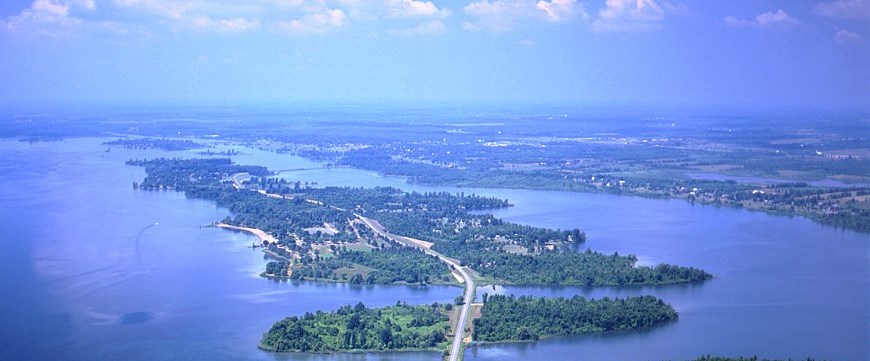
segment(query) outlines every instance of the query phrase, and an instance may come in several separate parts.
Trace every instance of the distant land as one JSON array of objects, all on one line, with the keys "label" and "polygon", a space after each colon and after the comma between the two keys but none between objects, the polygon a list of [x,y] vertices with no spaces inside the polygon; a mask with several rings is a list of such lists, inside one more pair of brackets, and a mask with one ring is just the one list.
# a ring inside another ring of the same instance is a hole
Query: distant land
[{"label": "distant land", "polygon": [[[650,110],[588,110],[566,107],[518,109],[509,114],[483,106],[478,114],[471,109],[449,109],[419,117],[403,116],[399,113],[367,109],[339,111],[314,120],[304,111],[259,110],[260,118],[246,119],[250,124],[242,130],[223,122],[238,112],[204,111],[209,120],[152,121],[147,117],[121,125],[95,117],[85,121],[62,115],[17,115],[22,121],[0,125],[0,136],[15,136],[33,140],[89,135],[125,134],[118,142],[127,146],[199,147],[219,141],[299,155],[330,165],[350,166],[406,178],[411,183],[449,186],[511,188],[611,193],[646,197],[683,199],[694,204],[735,207],[783,215],[799,215],[836,227],[870,233],[870,135],[866,113],[769,111],[708,113]],[[291,134],[269,131],[276,128],[291,130]],[[415,114],[420,110],[408,109],[406,113]],[[147,141],[140,136],[157,137]]]}]

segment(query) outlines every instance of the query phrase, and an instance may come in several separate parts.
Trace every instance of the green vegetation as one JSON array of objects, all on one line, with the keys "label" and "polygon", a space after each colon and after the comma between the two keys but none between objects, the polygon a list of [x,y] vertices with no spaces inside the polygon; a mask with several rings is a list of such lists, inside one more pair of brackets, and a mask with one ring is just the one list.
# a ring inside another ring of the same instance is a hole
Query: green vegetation
[{"label": "green vegetation", "polygon": [[811,186],[805,183],[797,182],[771,185],[733,194],[728,200],[728,204],[751,209],[759,209],[773,213],[790,214],[798,213],[823,223],[839,227],[865,232],[870,232],[870,202],[866,201],[870,198],[870,188],[856,189],[851,189]]},{"label": "green vegetation", "polygon": [[142,138],[137,138],[135,139],[120,139],[113,141],[103,143],[104,145],[117,146],[121,146],[126,149],[146,149],[155,148],[170,151],[172,151],[204,148],[205,146],[199,143],[189,140],[164,139]]},{"label": "green vegetation", "polygon": [[666,284],[694,282],[710,279],[711,275],[698,268],[673,266],[664,263],[654,267],[636,266],[637,259],[633,255],[622,256],[617,253],[608,256],[588,250],[585,252],[561,251],[547,251],[535,256],[500,253],[493,254],[479,253],[472,263],[482,274],[509,281],[516,284],[533,285],[583,285],[587,286],[614,285],[635,285]]},{"label": "green vegetation", "polygon": [[[825,224],[870,233],[870,186],[843,187],[813,186],[805,182],[791,182],[779,183],[762,180],[749,184],[726,180],[693,179],[685,175],[716,166],[698,156],[702,151],[690,155],[676,155],[661,149],[649,149],[644,144],[617,151],[617,145],[578,144],[574,146],[546,143],[547,148],[510,147],[506,150],[480,150],[485,147],[466,144],[447,146],[442,145],[421,147],[421,157],[434,158],[424,162],[408,161],[409,157],[396,157],[394,147],[356,150],[331,159],[328,154],[302,153],[308,156],[342,165],[373,170],[383,174],[407,177],[412,182],[421,184],[472,187],[533,189],[611,193],[657,198],[674,198],[696,203],[736,207],[773,213],[803,215]],[[786,159],[775,159],[783,167],[801,169],[798,173],[806,173],[809,165],[818,166],[819,174],[835,174],[839,177],[860,179],[870,172],[866,159],[820,159],[795,163]],[[568,149],[594,150],[580,159]],[[606,148],[616,153],[625,152],[624,159],[613,159],[613,154],[606,154]],[[529,158],[517,158],[517,152],[530,152]],[[741,160],[728,158],[720,161],[734,163]],[[761,173],[766,176],[780,177],[776,174]],[[450,165],[439,167],[432,164]]]},{"label": "green vegetation", "polygon": [[[864,114],[837,114],[835,122],[820,120],[833,115],[820,115],[813,119],[787,114],[704,116],[677,116],[667,121],[650,121],[650,114],[629,115],[572,115],[569,121],[561,121],[538,114],[531,115],[520,112],[510,115],[477,116],[472,124],[430,125],[433,129],[427,132],[415,127],[406,130],[397,125],[390,131],[355,139],[354,147],[324,138],[305,145],[288,138],[282,150],[332,164],[372,170],[382,174],[406,177],[413,183],[450,186],[533,189],[611,193],[657,198],[675,198],[694,203],[729,206],[778,214],[802,215],[828,225],[870,233],[870,197],[856,193],[870,192],[870,156]],[[759,192],[774,184],[778,187],[777,198],[758,197]],[[728,180],[729,176],[747,178],[737,181]]]},{"label": "green vegetation", "polygon": [[307,313],[301,317],[289,317],[275,323],[263,336],[259,345],[261,349],[278,352],[322,352],[355,351],[417,350],[440,350],[446,347],[447,343],[446,335],[450,328],[446,311],[443,306],[437,303],[421,306],[410,306],[400,303],[390,307],[375,309],[366,308],[361,302],[353,306],[344,306],[334,312],[326,312]]},{"label": "green vegetation", "polygon": [[579,230],[560,231],[524,226],[505,222],[490,215],[475,215],[471,214],[453,215],[431,211],[418,211],[411,213],[381,213],[368,215],[379,220],[392,232],[433,242],[432,249],[455,259],[477,271],[483,276],[514,284],[533,285],[630,285],[668,284],[701,281],[711,278],[711,275],[699,269],[661,264],[654,267],[636,266],[637,259],[632,255],[625,256],[617,254],[607,255],[591,251],[577,252],[567,248],[572,243],[585,241],[585,233]]},{"label": "green vegetation", "polygon": [[265,167],[255,166],[243,166],[232,164],[231,159],[198,159],[190,160],[161,158],[152,160],[129,160],[125,164],[145,167],[147,177],[140,183],[134,183],[134,188],[148,190],[167,189],[187,192],[187,195],[196,198],[209,198],[219,194],[226,184],[228,175],[236,173],[247,173],[260,176],[265,176],[270,174]]},{"label": "green vegetation", "polygon": [[526,296],[519,297],[499,295],[485,296],[481,318],[474,320],[473,337],[475,341],[491,342],[506,341],[527,341],[556,336],[584,334],[598,332],[634,329],[657,326],[677,319],[677,313],[671,306],[652,296],[631,297],[624,299],[603,298],[598,300],[588,300],[579,296],[568,299],[564,298],[541,298]]},{"label": "green vegetation", "polygon": [[[280,279],[287,278],[297,280],[312,279],[371,284],[406,283],[413,284],[452,283],[453,279],[446,265],[417,249],[403,246],[377,237],[357,222],[353,212],[306,200],[308,195],[333,195],[345,202],[352,202],[356,199],[373,204],[390,201],[394,198],[417,200],[417,206],[446,207],[442,202],[450,202],[451,196],[443,194],[426,197],[422,195],[405,195],[394,189],[368,189],[332,188],[325,190],[293,187],[271,178],[262,178],[270,174],[264,167],[234,165],[227,159],[159,160],[131,161],[127,164],[145,166],[147,175],[143,183],[133,185],[141,189],[172,189],[182,191],[189,197],[215,200],[219,206],[227,208],[236,215],[221,222],[232,225],[260,229],[276,237],[278,242],[264,246],[276,260],[267,264],[264,276]],[[294,197],[281,198],[269,197],[254,191],[234,189],[233,176],[246,175],[244,185],[252,188],[289,193],[297,192]],[[457,201],[468,208],[475,204],[473,196]],[[485,207],[494,202],[481,197],[477,202]],[[425,197],[429,203],[420,203]],[[500,201],[493,204],[504,204]]]},{"label": "green vegetation", "polygon": [[[388,250],[367,251],[349,251],[343,246],[335,251],[335,256],[327,258],[315,255],[313,259],[309,256],[302,259],[301,265],[294,269],[290,278],[298,280],[309,279],[321,279],[338,280],[355,284],[382,284],[401,283],[412,284],[451,283],[453,279],[445,265],[433,256],[429,256],[416,249],[407,247],[395,247]],[[354,268],[371,269],[363,272],[355,272]],[[274,266],[286,268],[280,261]]]},{"label": "green vegetation", "polygon": [[394,188],[310,188],[269,177],[270,173],[263,167],[233,165],[228,159],[158,160],[127,162],[146,167],[147,176],[143,182],[133,186],[144,189],[171,189],[183,191],[190,197],[213,200],[235,214],[221,221],[226,224],[260,229],[276,238],[278,242],[264,245],[275,260],[267,266],[264,276],[281,279],[314,279],[367,284],[404,283],[451,283],[452,278],[446,265],[421,251],[378,236],[357,219],[358,214],[380,221],[392,233],[432,242],[432,249],[455,259],[479,272],[484,277],[507,283],[535,285],[634,285],[665,284],[704,281],[712,276],[701,270],[664,264],[654,267],[636,266],[636,257],[616,254],[606,255],[592,251],[578,252],[568,249],[573,244],[584,242],[586,235],[580,230],[554,230],[512,224],[478,211],[509,206],[507,201],[473,195],[440,193],[404,193]]}]

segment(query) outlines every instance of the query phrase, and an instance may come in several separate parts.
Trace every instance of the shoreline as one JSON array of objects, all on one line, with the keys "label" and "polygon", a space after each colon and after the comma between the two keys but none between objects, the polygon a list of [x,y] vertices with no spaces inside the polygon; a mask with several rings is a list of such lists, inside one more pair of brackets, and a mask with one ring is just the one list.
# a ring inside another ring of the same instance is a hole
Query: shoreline
[{"label": "shoreline", "polygon": [[270,243],[268,244],[277,244],[278,240],[274,237],[261,230],[256,228],[252,228],[236,226],[231,225],[219,222],[213,224],[214,227],[239,231],[243,232],[248,233],[257,237],[260,241],[259,246],[263,246],[265,241]]},{"label": "shoreline", "polygon": [[443,349],[434,347],[430,348],[412,348],[390,349],[383,350],[373,349],[372,350],[366,349],[353,349],[347,350],[325,351],[321,352],[289,350],[290,351],[274,351],[261,347],[261,344],[258,344],[257,348],[263,351],[278,355],[297,354],[322,355],[349,354],[385,353],[406,353],[410,352],[431,353],[441,353]]},{"label": "shoreline", "polygon": [[[243,227],[226,224],[227,223],[218,222],[209,226],[247,233],[256,236],[261,242],[255,246],[265,248],[261,251],[268,256],[275,259],[283,259],[291,262],[289,258],[277,254],[264,246],[264,242],[269,242],[269,244],[277,244],[278,242],[276,238],[259,229],[255,228]],[[306,278],[302,280],[293,280],[288,276],[280,276],[272,275],[262,272],[258,275],[263,278],[278,281],[304,281],[334,283],[341,283],[352,284],[345,280],[336,280],[328,278]],[[417,286],[425,287],[429,285],[444,286],[452,286],[463,287],[462,282],[457,283],[453,282],[438,281],[421,284],[415,283],[396,282],[385,284],[375,284],[378,285],[394,285]],[[454,271],[451,270],[451,274],[455,277]],[[419,242],[430,243],[424,241]]]},{"label": "shoreline", "polygon": [[552,340],[560,338],[566,338],[603,335],[626,334],[644,330],[652,330],[657,328],[664,327],[674,323],[679,322],[679,314],[678,318],[658,325],[647,327],[642,327],[630,329],[608,330],[588,332],[572,334],[556,335],[551,335],[543,336],[537,339],[523,340],[514,339],[510,340],[488,341],[472,341],[467,343],[467,347],[505,344],[526,344]]},{"label": "shoreline", "polygon": [[464,287],[464,285],[453,282],[444,282],[444,281],[425,283],[407,283],[403,281],[388,283],[377,283],[369,284],[367,283],[353,284],[346,280],[326,278],[317,278],[291,279],[289,276],[285,277],[266,274],[263,271],[259,276],[270,280],[284,282],[315,282],[337,284],[345,284],[353,286],[360,286],[364,287],[373,286],[396,286],[419,287],[424,288],[430,286]]},{"label": "shoreline", "polygon": [[[531,187],[519,185],[503,184],[494,185],[485,183],[465,182],[430,182],[425,181],[408,182],[408,184],[421,186],[438,187],[473,188],[492,190],[502,189],[532,191],[578,193],[610,195],[615,196],[635,197],[658,200],[677,200],[689,203],[693,206],[697,203],[702,206],[722,207],[763,213],[776,216],[801,217],[823,226],[841,230],[846,230],[864,234],[870,232],[864,229],[836,224],[823,218],[824,213],[814,212],[803,210],[792,210],[763,207],[751,204],[747,205],[740,203],[707,201],[701,200],[694,201],[687,196],[679,195],[671,195],[652,192],[646,192],[620,188],[613,189],[553,186],[543,186]],[[396,176],[373,171],[382,177],[401,177]],[[856,190],[855,186],[841,189]]]}]

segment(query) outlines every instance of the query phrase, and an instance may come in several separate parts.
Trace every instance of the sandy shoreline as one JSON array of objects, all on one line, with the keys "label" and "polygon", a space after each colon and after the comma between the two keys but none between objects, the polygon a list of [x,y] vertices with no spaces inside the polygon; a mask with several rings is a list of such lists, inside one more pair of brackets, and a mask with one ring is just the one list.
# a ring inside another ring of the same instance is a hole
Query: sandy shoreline
[{"label": "sandy shoreline", "polygon": [[260,245],[263,245],[265,241],[271,244],[276,244],[278,240],[274,237],[259,229],[235,226],[222,223],[216,223],[215,226],[216,227],[241,231],[254,235],[258,237],[260,241]]}]

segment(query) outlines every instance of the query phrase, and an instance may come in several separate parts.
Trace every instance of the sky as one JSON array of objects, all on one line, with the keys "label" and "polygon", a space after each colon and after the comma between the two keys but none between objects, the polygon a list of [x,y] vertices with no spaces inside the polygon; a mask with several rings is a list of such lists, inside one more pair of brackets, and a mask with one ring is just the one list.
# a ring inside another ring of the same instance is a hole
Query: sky
[{"label": "sky", "polygon": [[206,104],[389,103],[432,104],[437,103],[566,104],[767,107],[870,110],[870,0],[796,1],[752,0],[488,0],[480,1],[426,0],[3,0],[0,4],[0,105],[82,104]]}]

